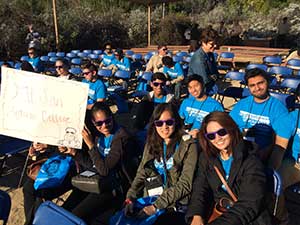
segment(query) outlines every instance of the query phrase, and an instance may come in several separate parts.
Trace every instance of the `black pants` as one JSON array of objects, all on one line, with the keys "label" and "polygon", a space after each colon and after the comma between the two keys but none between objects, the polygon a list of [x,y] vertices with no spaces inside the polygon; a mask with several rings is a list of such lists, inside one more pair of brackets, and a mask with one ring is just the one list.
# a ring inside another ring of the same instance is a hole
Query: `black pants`
[{"label": "black pants", "polygon": [[73,189],[72,193],[70,195],[63,205],[64,208],[71,212],[85,221],[89,224],[108,224],[109,219],[113,214],[116,210],[121,208],[122,203],[124,199],[119,196],[114,196],[111,192],[107,192],[99,194],[91,193],[84,192],[77,189]]},{"label": "black pants", "polygon": [[154,225],[186,225],[185,218],[185,214],[183,213],[177,212],[171,211],[173,212],[167,212],[158,217],[159,218],[155,221]]},{"label": "black pants", "polygon": [[32,224],[35,212],[43,201],[47,200],[51,200],[60,196],[70,190],[72,187],[69,176],[64,181],[59,187],[53,188],[43,189],[39,190],[35,190],[33,186],[34,185],[34,181],[27,177],[27,179],[24,184],[23,186],[24,204],[25,220],[25,225],[27,225]]}]

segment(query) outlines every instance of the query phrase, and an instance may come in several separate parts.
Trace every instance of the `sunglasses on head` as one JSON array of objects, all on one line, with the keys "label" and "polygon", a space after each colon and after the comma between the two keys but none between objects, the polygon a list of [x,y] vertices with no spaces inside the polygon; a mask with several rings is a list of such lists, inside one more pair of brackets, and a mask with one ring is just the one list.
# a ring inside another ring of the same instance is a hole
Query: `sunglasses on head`
[{"label": "sunglasses on head", "polygon": [[218,134],[220,136],[224,136],[228,134],[227,130],[224,128],[219,129],[218,131],[209,133],[206,133],[205,136],[208,140],[214,140],[216,138],[216,134]]},{"label": "sunglasses on head", "polygon": [[112,122],[112,118],[110,117],[104,120],[94,121],[93,120],[93,124],[96,126],[99,126],[100,128],[103,124],[107,124],[106,125],[111,123]]},{"label": "sunglasses on head", "polygon": [[157,127],[162,127],[164,123],[168,126],[173,126],[175,123],[175,121],[172,117],[171,119],[165,120],[156,120],[154,121],[154,125]]},{"label": "sunglasses on head", "polygon": [[56,69],[62,69],[64,67],[62,66],[55,66]]},{"label": "sunglasses on head", "polygon": [[163,87],[164,87],[165,83],[164,82],[160,83],[161,82],[153,82],[153,86],[158,87],[158,86]]}]

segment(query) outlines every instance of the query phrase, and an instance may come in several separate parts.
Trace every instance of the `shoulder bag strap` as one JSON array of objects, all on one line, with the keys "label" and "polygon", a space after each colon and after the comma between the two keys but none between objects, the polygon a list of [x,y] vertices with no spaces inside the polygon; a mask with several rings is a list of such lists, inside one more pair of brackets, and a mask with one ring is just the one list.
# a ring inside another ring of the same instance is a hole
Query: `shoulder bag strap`
[{"label": "shoulder bag strap", "polygon": [[237,198],[234,194],[231,189],[228,185],[224,178],[219,170],[215,165],[214,168],[217,174],[221,181],[224,185],[227,191],[231,197],[234,202],[237,202],[238,199]]}]

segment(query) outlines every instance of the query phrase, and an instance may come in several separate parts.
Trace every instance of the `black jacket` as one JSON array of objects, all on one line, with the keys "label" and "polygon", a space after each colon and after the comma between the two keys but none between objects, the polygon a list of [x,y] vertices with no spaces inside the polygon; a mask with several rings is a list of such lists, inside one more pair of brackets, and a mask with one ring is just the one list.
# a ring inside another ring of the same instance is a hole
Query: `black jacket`
[{"label": "black jacket", "polygon": [[[259,225],[270,225],[270,217],[264,207],[264,199],[266,192],[266,178],[263,165],[255,155],[249,153],[252,149],[252,145],[242,140],[233,151],[233,160],[229,176],[227,183],[237,197],[238,200],[231,209],[214,221],[209,224],[214,225],[248,225],[252,224]],[[232,198],[222,189],[222,183],[215,171],[212,165],[216,165],[219,169],[225,178],[225,174],[222,165],[219,159],[212,157],[207,159],[203,153],[201,153],[199,161],[199,166],[193,186],[192,198],[186,216],[188,221],[190,221],[194,215],[200,215],[203,219],[207,219],[208,212],[207,211],[211,202],[218,202],[223,197]]]},{"label": "black jacket", "polygon": [[111,149],[108,155],[103,159],[100,154],[100,153],[95,145],[92,150],[87,150],[83,149],[77,151],[74,158],[82,167],[87,168],[92,168],[93,164],[98,173],[102,176],[107,176],[111,172],[116,169],[120,166],[121,159],[122,157],[125,161],[128,156],[128,151],[132,148],[131,142],[131,137],[125,129],[121,127],[116,132],[113,138],[111,145]]}]

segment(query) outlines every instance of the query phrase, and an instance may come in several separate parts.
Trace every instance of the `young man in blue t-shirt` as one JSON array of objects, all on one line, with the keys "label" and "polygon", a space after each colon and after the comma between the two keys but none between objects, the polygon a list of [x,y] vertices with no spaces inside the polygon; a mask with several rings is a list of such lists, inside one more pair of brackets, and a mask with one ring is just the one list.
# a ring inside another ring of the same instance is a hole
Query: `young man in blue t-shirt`
[{"label": "young man in blue t-shirt", "polygon": [[[271,96],[270,96],[268,88],[269,78],[266,72],[260,69],[256,68],[246,71],[245,80],[251,94],[250,96],[239,101],[234,107],[230,114],[244,134],[246,139],[249,138],[257,143],[260,150],[260,156],[269,163],[272,168],[277,169],[279,168],[286,148],[287,148],[288,140],[291,134],[290,129],[286,129],[286,126],[290,124],[287,108],[278,100]],[[256,128],[251,130],[252,134],[249,134],[248,129],[254,127]],[[275,133],[275,143],[273,137],[273,130]],[[267,155],[269,151],[270,156]]]},{"label": "young man in blue t-shirt", "polygon": [[110,44],[106,44],[105,47],[104,53],[102,59],[101,64],[100,62],[99,68],[105,69],[105,68],[110,66],[111,64],[112,66],[113,61],[115,58],[115,57],[112,50],[112,46]]},{"label": "young man in blue t-shirt", "polygon": [[83,72],[84,78],[82,82],[85,83],[87,83],[89,86],[88,100],[87,105],[87,109],[90,110],[95,102],[101,102],[105,101],[106,97],[106,88],[104,84],[101,80],[97,79],[97,68],[94,64],[90,63],[89,63],[84,67]]},{"label": "young man in blue t-shirt", "polygon": [[163,73],[167,75],[170,80],[168,83],[170,85],[174,85],[174,93],[175,99],[179,100],[180,99],[180,95],[181,83],[184,78],[184,75],[183,70],[180,64],[181,63],[174,63],[173,59],[169,56],[165,56],[162,58],[162,62],[164,66],[163,69]]},{"label": "young man in blue t-shirt", "polygon": [[[290,125],[291,125],[292,134],[290,139],[289,148],[288,148],[281,166],[279,170],[282,180],[282,185],[283,189],[299,182],[300,182],[300,109],[296,108],[295,110],[290,112],[289,114],[291,121]],[[295,97],[296,95],[299,102],[300,98],[300,86],[299,84],[295,92]],[[286,129],[289,129],[289,124],[286,124]]]},{"label": "young man in blue t-shirt", "polygon": [[196,138],[201,126],[202,121],[205,116],[211,112],[216,111],[224,111],[223,106],[218,102],[212,98],[206,95],[204,88],[204,82],[201,76],[196,75],[192,75],[188,77],[188,89],[190,96],[183,101],[180,107],[179,112],[180,117],[185,120],[184,121],[186,129],[189,133],[191,135]]}]

